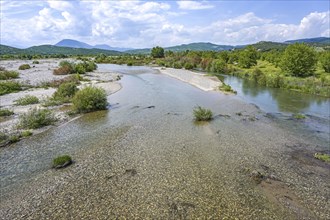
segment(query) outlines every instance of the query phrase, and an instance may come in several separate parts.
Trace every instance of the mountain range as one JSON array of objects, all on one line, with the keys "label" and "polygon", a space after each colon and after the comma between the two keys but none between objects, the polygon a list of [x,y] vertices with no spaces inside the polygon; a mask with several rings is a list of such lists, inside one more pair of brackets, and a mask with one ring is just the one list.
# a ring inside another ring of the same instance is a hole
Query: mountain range
[{"label": "mountain range", "polygon": [[[108,45],[104,44],[95,45],[93,46],[83,42],[70,39],[65,39],[60,41],[54,45],[45,45],[35,46],[24,49],[20,49],[0,44],[0,55],[9,54],[17,55],[20,54],[28,54],[32,55],[36,54],[49,55],[55,54],[76,55],[97,55],[102,53],[106,55],[119,55],[124,53],[131,54],[149,54],[152,48],[138,49],[123,48],[117,47],[112,47]],[[317,38],[299,39],[280,42],[261,41],[251,45],[258,49],[264,51],[271,50],[269,49],[284,50],[289,44],[296,43],[305,43],[312,46],[321,47],[330,47],[330,38],[322,37]],[[220,45],[209,43],[200,42],[198,43],[184,44],[176,46],[168,47],[164,48],[166,52],[170,50],[175,52],[182,51],[190,50],[197,51],[217,51],[237,49],[243,48],[248,45],[240,45],[236,46],[228,45]]]}]

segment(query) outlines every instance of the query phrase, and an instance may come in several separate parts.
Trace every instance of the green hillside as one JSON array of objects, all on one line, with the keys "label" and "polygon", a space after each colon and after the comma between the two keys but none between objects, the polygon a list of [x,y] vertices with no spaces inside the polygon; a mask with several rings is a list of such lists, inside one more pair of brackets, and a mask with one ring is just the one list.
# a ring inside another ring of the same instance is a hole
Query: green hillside
[{"label": "green hillside", "polygon": [[0,45],[0,55],[8,54],[11,55],[23,54],[30,55],[34,55],[38,54],[43,55],[54,55],[58,54],[73,55],[97,55],[102,53],[106,55],[120,55],[123,53],[116,51],[109,50],[95,49],[74,48],[64,47],[60,47],[51,45],[47,45],[35,46],[29,48],[23,49],[18,49],[16,48],[3,45]]}]

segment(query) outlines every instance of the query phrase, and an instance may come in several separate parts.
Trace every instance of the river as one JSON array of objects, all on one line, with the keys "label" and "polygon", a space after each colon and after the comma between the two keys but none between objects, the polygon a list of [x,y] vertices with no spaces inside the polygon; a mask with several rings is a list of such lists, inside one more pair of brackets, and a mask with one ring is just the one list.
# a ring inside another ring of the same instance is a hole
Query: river
[{"label": "river", "polygon": [[[317,120],[318,114],[303,122],[269,113],[277,113],[278,109],[270,111],[264,106],[257,107],[258,102],[246,101],[240,90],[237,97],[216,92],[204,92],[190,85],[161,74],[147,67],[130,67],[104,64],[98,66],[101,71],[111,70],[124,74],[121,82],[124,88],[109,97],[110,110],[91,113],[71,122],[26,139],[0,151],[1,171],[1,218],[13,219],[21,216],[34,219],[50,216],[57,218],[89,219],[93,218],[104,219],[122,218],[191,219],[201,218],[222,219],[299,219],[303,216],[307,219],[327,219],[330,215],[329,210],[325,208],[329,206],[329,193],[324,194],[330,186],[328,170],[329,166],[313,158],[313,153],[328,151],[329,131],[325,128],[323,119]],[[193,123],[192,109],[198,105],[212,109],[215,116],[211,122],[200,124]],[[63,170],[51,170],[51,161],[54,156],[65,153],[73,156],[75,164]],[[261,183],[252,175],[257,172],[262,173]]]}]

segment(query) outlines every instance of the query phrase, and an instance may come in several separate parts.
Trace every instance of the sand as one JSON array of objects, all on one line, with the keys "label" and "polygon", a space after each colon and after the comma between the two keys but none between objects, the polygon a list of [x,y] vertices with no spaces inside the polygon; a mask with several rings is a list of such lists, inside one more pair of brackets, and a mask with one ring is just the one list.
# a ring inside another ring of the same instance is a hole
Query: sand
[{"label": "sand", "polygon": [[161,68],[157,67],[156,69],[161,73],[167,75],[185,82],[197,87],[198,88],[205,91],[211,91],[218,90],[218,87],[222,85],[222,82],[216,77],[212,76],[208,76],[204,74],[191,71],[183,69],[165,68]]}]

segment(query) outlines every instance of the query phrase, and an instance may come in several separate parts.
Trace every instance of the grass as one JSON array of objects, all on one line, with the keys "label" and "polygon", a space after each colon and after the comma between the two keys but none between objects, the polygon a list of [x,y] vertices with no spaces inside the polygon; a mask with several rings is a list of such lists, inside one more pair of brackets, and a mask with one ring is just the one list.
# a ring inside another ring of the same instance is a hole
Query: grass
[{"label": "grass", "polygon": [[89,86],[82,89],[76,93],[72,100],[74,107],[77,112],[90,112],[100,110],[104,110],[106,109],[108,104],[107,99],[106,93],[103,89],[91,86]]},{"label": "grass", "polygon": [[255,82],[259,85],[265,86],[273,88],[280,88],[292,90],[304,93],[313,94],[322,96],[326,97],[330,97],[330,74],[325,72],[320,66],[318,66],[313,76],[303,78],[301,77],[294,77],[286,75],[281,69],[273,64],[266,61],[259,60],[256,66],[249,69],[237,67],[236,65],[229,65],[230,72],[228,70],[227,74],[236,76],[250,80]]},{"label": "grass", "polygon": [[18,126],[19,128],[28,129],[35,129],[54,124],[56,121],[57,120],[54,115],[53,112],[47,109],[45,109],[33,108],[33,109],[26,113],[22,115],[21,114],[20,120]]},{"label": "grass", "polygon": [[19,73],[15,71],[11,71],[3,70],[5,71],[0,71],[0,80],[3,80],[14,79],[19,77]]},{"label": "grass", "polygon": [[28,137],[34,134],[33,133],[33,132],[29,130],[24,130],[26,131],[22,131],[21,134],[22,137]]},{"label": "grass", "polygon": [[14,101],[16,105],[21,105],[25,106],[23,105],[37,104],[39,103],[39,99],[35,96],[30,95],[26,95],[26,96],[20,98]]},{"label": "grass", "polygon": [[15,113],[13,111],[6,109],[0,109],[0,117],[13,115]]},{"label": "grass", "polygon": [[70,165],[72,162],[72,158],[68,155],[61,155],[63,156],[59,156],[53,159],[53,167],[56,168],[61,168],[67,165]]},{"label": "grass", "polygon": [[19,82],[11,81],[7,81],[3,82],[0,82],[0,96],[3,95],[11,93],[20,91],[22,90],[22,86]]},{"label": "grass", "polygon": [[19,66],[19,70],[24,70],[29,69],[32,67],[28,64],[23,64]]},{"label": "grass", "polygon": [[306,117],[306,116],[300,113],[296,113],[292,115],[293,118],[299,120],[307,118]]},{"label": "grass", "polygon": [[233,90],[230,85],[228,85],[224,83],[223,82],[221,86],[219,86],[219,90],[222,91],[232,93],[237,94],[237,91]]},{"label": "grass", "polygon": [[328,154],[319,153],[315,153],[314,156],[314,158],[318,159],[325,162],[330,163],[330,155]]},{"label": "grass", "polygon": [[206,109],[199,106],[197,106],[193,111],[193,116],[194,114],[195,121],[208,121],[212,119],[213,115],[212,111],[210,109]]}]

